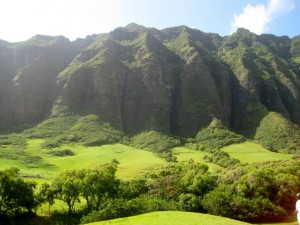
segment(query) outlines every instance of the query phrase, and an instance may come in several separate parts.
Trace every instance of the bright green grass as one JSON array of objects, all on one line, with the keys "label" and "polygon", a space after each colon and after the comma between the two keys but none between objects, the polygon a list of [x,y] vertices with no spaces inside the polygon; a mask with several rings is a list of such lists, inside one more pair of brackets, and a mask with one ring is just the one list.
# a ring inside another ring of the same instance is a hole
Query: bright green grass
[{"label": "bright green grass", "polygon": [[209,163],[207,163],[203,160],[203,157],[209,153],[201,151],[194,150],[184,147],[175,147],[177,148],[173,148],[172,151],[175,157],[177,157],[177,161],[180,162],[187,162],[192,159],[193,160],[196,162],[201,162],[205,163],[209,166],[210,171],[214,171],[220,169],[222,169],[223,168],[215,164]]},{"label": "bright green grass", "polygon": [[[27,141],[27,146],[25,151],[27,155],[20,157],[16,160],[0,159],[0,167],[1,169],[13,166],[20,168],[21,174],[25,174],[37,178],[44,178],[41,180],[47,180],[53,178],[60,172],[69,169],[75,169],[95,167],[102,164],[109,163],[114,159],[119,161],[117,173],[117,176],[122,179],[128,179],[133,178],[152,169],[166,165],[166,161],[160,158],[151,152],[134,148],[119,144],[106,145],[93,147],[87,147],[79,145],[65,145],[52,150],[61,150],[68,149],[72,150],[75,154],[74,156],[69,156],[59,157],[46,154],[51,150],[41,147],[41,144],[45,141],[38,139],[31,139]],[[42,158],[31,163],[25,163],[24,159],[34,156],[38,156]]]},{"label": "bright green grass", "polygon": [[269,151],[264,148],[259,144],[248,142],[244,142],[246,143],[239,144],[235,144],[224,147],[220,150],[226,151],[225,152],[229,153],[230,157],[238,159],[242,162],[246,162],[250,163],[257,162],[270,161],[283,160],[287,160],[292,159],[293,155],[284,154],[280,153],[277,153]]},{"label": "bright green grass", "polygon": [[166,212],[157,212],[149,213],[131,217],[115,219],[113,220],[99,222],[88,224],[91,225],[148,225],[245,225],[250,223],[242,222],[230,219],[206,214],[196,213],[172,211],[168,211]]}]

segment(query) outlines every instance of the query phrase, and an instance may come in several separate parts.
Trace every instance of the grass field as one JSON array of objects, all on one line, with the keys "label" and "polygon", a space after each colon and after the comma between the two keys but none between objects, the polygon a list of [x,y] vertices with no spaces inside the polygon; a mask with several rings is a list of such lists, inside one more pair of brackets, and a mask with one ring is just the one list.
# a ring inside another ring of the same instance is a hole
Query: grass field
[{"label": "grass field", "polygon": [[[1,155],[6,157],[0,157],[0,169],[14,166],[18,167],[27,179],[32,179],[39,183],[50,180],[54,177],[61,171],[69,169],[89,168],[106,163],[110,163],[113,159],[119,161],[117,175],[121,179],[130,179],[136,177],[154,169],[167,165],[169,163],[152,152],[134,148],[120,144],[115,144],[91,147],[79,145],[65,145],[52,149],[47,149],[42,147],[44,140],[38,139],[28,139],[26,149],[14,149],[10,146],[4,148],[0,146],[0,151]],[[221,149],[228,153],[233,158],[239,159],[240,161],[249,163],[265,161],[286,160],[291,159],[292,155],[271,152],[263,148],[261,145],[249,142],[231,145]],[[184,147],[175,147],[172,151],[178,162],[188,161],[192,159],[196,162],[203,162],[203,156],[209,153],[194,150]],[[53,156],[48,153],[60,150],[70,150],[75,154],[72,156]],[[208,164],[211,171],[215,171],[222,168],[214,164]]]},{"label": "grass field", "polygon": [[239,144],[235,144],[227,146],[221,149],[222,150],[226,152],[233,158],[239,159],[242,162],[246,162],[250,163],[257,162],[270,161],[283,160],[287,160],[292,159],[293,155],[284,154],[280,153],[277,153],[269,151],[264,148],[259,144],[254,143],[250,142],[244,142],[246,143]]},{"label": "grass field", "polygon": [[[0,168],[5,168],[13,166],[20,168],[22,174],[26,174],[27,177],[31,178],[35,178],[35,180],[46,180],[51,179],[61,171],[71,169],[87,168],[111,162],[114,159],[119,162],[118,167],[117,176],[122,179],[128,179],[133,178],[141,174],[167,164],[167,162],[157,156],[152,152],[133,148],[119,144],[107,145],[92,147],[87,147],[80,145],[66,145],[50,150],[42,147],[43,140],[37,139],[31,139],[27,141],[27,147],[23,150],[24,154],[20,156],[16,159],[0,158]],[[48,154],[50,151],[63,150],[68,149],[72,151],[75,155],[71,156],[53,156]]]},{"label": "grass field", "polygon": [[[177,161],[180,162],[187,162],[192,159],[193,160],[196,162],[204,162],[203,157],[209,153],[206,152],[193,150],[185,147],[177,147],[173,149],[173,155],[177,157]],[[210,170],[213,171],[220,169],[221,169],[221,167],[215,164],[209,163],[207,163],[209,167]]]},{"label": "grass field", "polygon": [[114,220],[91,223],[88,225],[245,225],[250,223],[242,222],[226,218],[209,215],[205,214],[197,213],[170,211],[165,212],[155,212],[131,217],[116,219]]},{"label": "grass field", "polygon": [[[88,147],[77,144],[69,145],[65,145],[52,149],[47,149],[42,147],[44,140],[38,139],[29,139],[24,149],[11,146],[0,146],[0,169],[14,166],[18,167],[26,179],[36,181],[39,185],[46,181],[49,182],[62,171],[69,169],[90,168],[102,164],[109,163],[113,160],[119,161],[117,173],[118,178],[127,180],[154,170],[160,167],[170,164],[152,152],[139,149],[120,144],[115,144],[91,147]],[[105,221],[92,224],[95,225],[115,224],[122,225],[132,224],[137,225],[195,225],[193,224],[210,225],[235,225],[249,224],[229,219],[204,214],[181,212],[156,212],[127,218],[122,218],[110,221]],[[282,154],[271,152],[263,148],[261,145],[250,142],[231,145],[221,149],[226,152],[233,158],[239,159],[240,161],[249,163],[266,161],[287,160],[292,159],[293,155]],[[186,162],[192,159],[196,162],[204,162],[203,156],[210,153],[193,150],[186,147],[175,147],[172,151],[178,162]],[[49,152],[57,151],[69,150],[75,154],[71,156],[52,156]],[[57,201],[51,210],[60,210],[68,208],[64,202]],[[38,215],[45,215],[48,210],[48,205],[39,208]],[[214,164],[208,163],[210,171],[216,171],[223,168]],[[285,223],[273,223],[267,225],[295,225],[297,222],[287,222]],[[78,202],[75,207],[82,207]]]}]

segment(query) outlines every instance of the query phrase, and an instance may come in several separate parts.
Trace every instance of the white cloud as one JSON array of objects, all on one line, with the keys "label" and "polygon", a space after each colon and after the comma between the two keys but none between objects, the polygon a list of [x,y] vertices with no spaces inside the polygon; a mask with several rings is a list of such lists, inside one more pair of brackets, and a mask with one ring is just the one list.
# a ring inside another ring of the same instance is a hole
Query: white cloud
[{"label": "white cloud", "polygon": [[267,5],[260,4],[255,6],[249,4],[244,8],[242,13],[234,16],[234,21],[232,24],[232,32],[236,31],[237,28],[245,28],[257,34],[260,34],[268,30],[268,25],[270,22],[286,13],[290,12],[294,7],[294,0],[269,0]]}]

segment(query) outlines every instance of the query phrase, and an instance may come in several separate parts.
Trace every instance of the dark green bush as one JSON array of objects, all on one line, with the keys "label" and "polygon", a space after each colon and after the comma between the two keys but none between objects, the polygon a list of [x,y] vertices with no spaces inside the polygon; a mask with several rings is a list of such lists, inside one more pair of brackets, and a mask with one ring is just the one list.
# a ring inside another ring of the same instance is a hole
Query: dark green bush
[{"label": "dark green bush", "polygon": [[234,158],[230,158],[229,154],[223,151],[219,150],[217,151],[212,153],[210,156],[206,155],[204,156],[204,160],[207,162],[216,164],[222,167],[227,167],[235,165],[240,162],[239,160]]},{"label": "dark green bush", "polygon": [[178,210],[178,207],[176,203],[172,201],[168,201],[157,198],[153,198],[137,198],[129,200],[119,199],[109,200],[105,203],[105,207],[98,211],[95,211],[85,216],[81,220],[81,224],[84,224],[99,221],[112,219],[137,215],[150,212],[159,211],[165,211]]},{"label": "dark green bush", "polygon": [[26,146],[26,138],[20,134],[16,134],[12,133],[13,134],[0,135],[0,146],[9,146],[20,147],[22,148]]},{"label": "dark green bush", "polygon": [[246,198],[241,195],[236,195],[229,191],[231,187],[223,187],[219,189],[218,188],[211,192],[205,195],[202,201],[202,205],[207,211],[210,214],[226,217],[228,217],[239,220],[251,222],[258,222],[279,221],[283,219],[287,214],[283,209],[272,202],[269,199],[261,197],[255,198]]},{"label": "dark green bush", "polygon": [[300,154],[300,130],[298,126],[293,124],[278,113],[271,112],[262,120],[258,128],[254,139],[260,143],[266,148],[272,151],[277,152],[289,153],[293,153]]},{"label": "dark green bush", "polygon": [[137,148],[143,149],[147,149],[154,152],[160,153],[169,150],[169,149],[177,146],[181,144],[180,140],[158,132],[156,131],[150,131],[146,132],[143,132],[132,137],[131,140],[130,145],[131,145]]},{"label": "dark green bush", "polygon": [[189,145],[193,148],[196,148],[197,150],[208,151],[213,151],[211,152],[218,150],[223,147],[232,144],[244,142],[246,139],[242,136],[230,131],[224,127],[220,121],[216,119],[214,119],[208,127],[198,132],[195,138],[197,143],[191,144]]},{"label": "dark green bush", "polygon": [[53,156],[61,156],[59,157],[68,156],[72,156],[76,154],[71,150],[67,149],[63,150],[61,150],[51,151],[46,154],[49,154]]}]

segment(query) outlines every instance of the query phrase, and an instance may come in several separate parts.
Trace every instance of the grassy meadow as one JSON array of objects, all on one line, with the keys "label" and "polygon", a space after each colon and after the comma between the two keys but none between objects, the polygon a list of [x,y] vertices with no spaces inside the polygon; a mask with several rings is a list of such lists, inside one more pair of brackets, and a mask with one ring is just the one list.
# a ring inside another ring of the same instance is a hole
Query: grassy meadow
[{"label": "grassy meadow", "polygon": [[[205,225],[245,225],[250,223],[243,222],[222,217],[199,213],[184,212],[172,211],[168,211],[166,212],[156,212],[144,214],[136,216],[128,217],[105,221],[86,224],[87,225],[133,225],[131,224],[138,225],[200,225],[198,224]],[[275,223],[262,223],[258,225],[295,225],[298,223],[293,219],[289,222]]]},{"label": "grassy meadow", "polygon": [[[42,139],[27,139],[26,143],[23,147],[11,145],[0,145],[0,169],[11,167],[18,167],[24,179],[37,182],[39,187],[44,182],[50,183],[60,172],[71,169],[92,168],[96,166],[114,161],[118,162],[116,177],[125,180],[129,180],[172,163],[161,157],[156,153],[134,147],[121,144],[110,144],[99,146],[86,146],[79,144],[65,144],[51,149],[45,148],[43,144],[46,141]],[[197,224],[206,225],[227,225],[235,225],[250,224],[221,217],[197,213],[167,211],[165,212],[156,212],[144,214],[137,216],[122,218],[94,223],[92,225],[116,224],[121,225],[133,224],[138,225],[183,225],[192,225]],[[238,144],[233,144],[222,148],[221,150],[229,154],[231,158],[237,159],[244,163],[250,163],[268,161],[291,160],[293,155],[277,153],[268,151],[259,144],[251,142],[246,142]],[[179,146],[171,149],[172,155],[177,158],[177,162],[187,162],[191,160],[198,162],[204,162],[204,156],[211,154],[207,152],[194,150],[186,146]],[[56,201],[51,210],[63,211],[67,209],[67,205],[61,201]],[[37,211],[38,215],[43,216],[47,215],[49,210],[48,204],[43,204]],[[210,171],[215,172],[223,168],[213,163],[207,163]],[[276,223],[276,225],[294,225],[296,222],[287,222],[285,223]],[[82,208],[81,203],[76,203],[75,208]],[[56,153],[69,152],[65,155],[60,155]]]},{"label": "grassy meadow", "polygon": [[[157,167],[160,167],[168,163],[163,160],[150,151],[141,150],[120,144],[115,144],[89,147],[91,146],[73,145],[65,145],[51,149],[42,148],[43,139],[28,139],[26,148],[22,150],[23,154],[13,158],[8,157],[0,158],[0,168],[5,168],[15,166],[19,168],[24,176],[30,178],[35,178],[35,180],[50,180],[60,172],[69,169],[90,168],[102,164],[109,163],[113,160],[117,160],[119,162],[117,176],[122,179],[128,179],[136,177],[141,173],[144,173]],[[48,153],[66,149],[70,150],[75,154],[71,156],[54,156]],[[6,152],[11,151],[7,149]]]},{"label": "grassy meadow", "polygon": [[233,158],[239,159],[242,162],[252,163],[256,162],[271,161],[283,160],[287,160],[292,159],[293,155],[278,153],[269,151],[261,146],[261,145],[256,143],[250,142],[245,142],[241,144],[235,144],[224,147],[220,150],[222,150],[226,152]]},{"label": "grassy meadow", "polygon": [[166,212],[156,212],[135,216],[106,221],[91,223],[89,225],[129,225],[175,225],[206,225],[245,225],[250,223],[242,222],[222,217],[220,217],[204,214],[199,213],[181,212],[177,212],[170,211]]},{"label": "grassy meadow", "polygon": [[[16,148],[13,146],[8,146],[0,147],[0,168],[2,169],[14,166],[19,168],[26,179],[33,179],[39,183],[50,180],[62,171],[71,169],[90,168],[116,160],[118,164],[117,176],[121,179],[131,179],[159,167],[165,166],[170,163],[155,153],[149,151],[127,146],[122,144],[111,144],[99,146],[85,146],[78,144],[63,145],[52,149],[48,149],[43,147],[44,140],[40,139],[27,139],[26,147],[22,149]],[[292,155],[271,152],[265,149],[259,144],[249,142],[245,142],[241,144],[235,144],[224,147],[222,150],[228,153],[230,157],[238,159],[244,163],[249,163],[266,161],[287,160],[292,158]],[[171,150],[178,162],[188,161],[192,159],[196,162],[204,162],[203,157],[210,153],[194,150],[187,147],[176,147]],[[50,153],[68,150],[70,150],[74,155],[57,156]],[[223,168],[215,164],[208,163],[210,170],[213,171]]]}]

